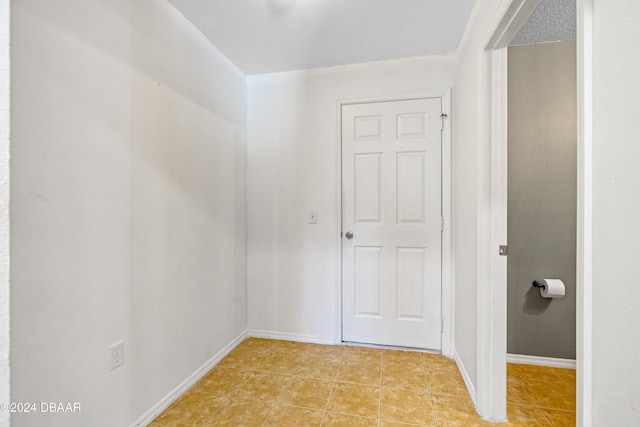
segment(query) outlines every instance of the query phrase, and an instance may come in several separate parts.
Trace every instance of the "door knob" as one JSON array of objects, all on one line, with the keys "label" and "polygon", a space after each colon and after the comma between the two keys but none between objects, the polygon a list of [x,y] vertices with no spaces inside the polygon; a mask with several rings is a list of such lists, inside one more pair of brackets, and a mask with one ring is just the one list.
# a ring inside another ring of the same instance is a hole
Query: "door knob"
[{"label": "door knob", "polygon": [[347,231],[349,232],[346,232],[345,237],[348,239],[352,239],[353,237],[353,233],[351,231]]}]

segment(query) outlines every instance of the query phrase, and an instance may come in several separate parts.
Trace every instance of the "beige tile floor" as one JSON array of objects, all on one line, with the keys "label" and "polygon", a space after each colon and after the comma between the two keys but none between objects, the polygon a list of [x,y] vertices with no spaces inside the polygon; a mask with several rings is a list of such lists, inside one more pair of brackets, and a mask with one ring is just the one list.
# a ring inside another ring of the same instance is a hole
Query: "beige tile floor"
[{"label": "beige tile floor", "polygon": [[[256,426],[345,426],[349,427],[452,426],[493,426],[477,415],[455,363],[446,357],[428,353],[350,346],[329,346],[250,338],[242,343],[200,381],[151,423],[151,427]],[[575,371],[522,365],[508,365],[508,409],[509,423],[494,423],[497,426],[575,426]]]}]

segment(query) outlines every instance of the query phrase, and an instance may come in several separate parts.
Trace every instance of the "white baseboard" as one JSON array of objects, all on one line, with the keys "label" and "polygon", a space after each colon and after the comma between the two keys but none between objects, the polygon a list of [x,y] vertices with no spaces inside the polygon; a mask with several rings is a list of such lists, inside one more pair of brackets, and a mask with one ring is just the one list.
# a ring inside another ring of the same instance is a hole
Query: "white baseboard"
[{"label": "white baseboard", "polygon": [[336,344],[335,339],[325,337],[309,335],[291,333],[262,330],[249,329],[247,332],[248,337],[263,338],[281,340],[309,343],[333,345]]},{"label": "white baseboard", "polygon": [[206,362],[180,384],[133,423],[130,427],[137,427],[146,426],[150,423],[177,399],[196,383],[225,357],[247,337],[247,331],[244,331],[231,342],[210,359]]},{"label": "white baseboard", "polygon": [[459,355],[455,349],[453,351],[453,358],[457,365],[464,382],[475,407],[477,408],[477,397],[475,388],[467,371]]},{"label": "white baseboard", "polygon": [[571,359],[551,358],[547,357],[533,356],[513,354],[507,354],[507,363],[521,364],[525,364],[559,368],[576,369],[576,361]]}]

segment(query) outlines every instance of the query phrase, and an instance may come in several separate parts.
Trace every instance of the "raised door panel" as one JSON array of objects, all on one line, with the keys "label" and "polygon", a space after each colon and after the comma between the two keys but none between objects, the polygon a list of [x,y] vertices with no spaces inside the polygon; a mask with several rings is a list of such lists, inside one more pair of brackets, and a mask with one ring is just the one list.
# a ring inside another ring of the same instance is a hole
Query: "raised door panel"
[{"label": "raised door panel", "polygon": [[424,223],[425,193],[425,152],[405,152],[397,154],[396,167],[396,189],[397,223]]},{"label": "raised door panel", "polygon": [[417,113],[409,113],[397,114],[396,119],[397,137],[398,139],[421,138],[427,138],[427,112],[419,112]]},{"label": "raised door panel", "polygon": [[355,270],[354,274],[355,294],[355,314],[358,316],[369,316],[380,317],[381,313],[381,285],[382,251],[382,247],[364,247],[358,246],[354,248],[354,254]]},{"label": "raised door panel", "polygon": [[407,248],[399,247],[396,252],[396,298],[397,304],[396,315],[398,319],[405,320],[424,320],[425,316],[424,309],[425,262],[426,252],[426,248]]},{"label": "raised door panel", "polygon": [[355,197],[354,210],[355,223],[373,223],[382,221],[382,153],[373,153],[369,154],[355,154],[354,159],[354,193]]},{"label": "raised door panel", "polygon": [[381,140],[383,135],[382,132],[383,115],[373,115],[371,116],[358,116],[354,117],[354,133],[353,137],[354,141],[372,141]]}]

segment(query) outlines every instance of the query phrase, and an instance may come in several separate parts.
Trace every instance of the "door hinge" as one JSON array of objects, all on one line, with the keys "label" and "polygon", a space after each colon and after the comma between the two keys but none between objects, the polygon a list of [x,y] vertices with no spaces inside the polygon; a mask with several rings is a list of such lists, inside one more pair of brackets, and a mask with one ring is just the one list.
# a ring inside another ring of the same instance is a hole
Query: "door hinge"
[{"label": "door hinge", "polygon": [[444,128],[444,120],[449,116],[445,113],[442,113],[441,116],[441,130],[445,129]]},{"label": "door hinge", "polygon": [[508,246],[506,245],[500,245],[499,250],[499,255],[502,256],[507,256],[508,254]]},{"label": "door hinge", "polygon": [[444,218],[441,217],[440,220],[440,225],[441,231],[444,231]]},{"label": "door hinge", "polygon": [[444,324],[443,318],[441,316],[441,326],[440,324],[441,328],[441,333],[443,332]]}]

